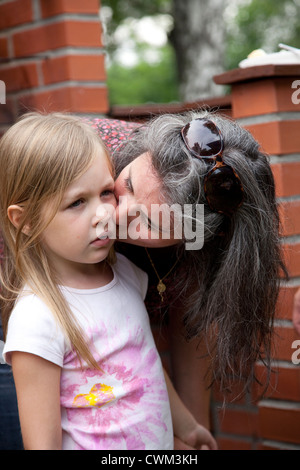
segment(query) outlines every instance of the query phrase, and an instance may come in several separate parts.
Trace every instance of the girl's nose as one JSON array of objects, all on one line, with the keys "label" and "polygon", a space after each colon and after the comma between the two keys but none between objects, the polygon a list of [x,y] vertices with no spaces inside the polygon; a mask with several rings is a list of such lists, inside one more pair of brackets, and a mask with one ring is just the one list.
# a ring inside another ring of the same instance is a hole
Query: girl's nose
[{"label": "girl's nose", "polygon": [[111,204],[105,204],[98,206],[95,216],[93,220],[93,227],[96,227],[96,233],[98,237],[102,236],[104,232],[109,234],[110,238],[116,238],[116,225],[114,221],[115,213],[115,206]]},{"label": "girl's nose", "polygon": [[106,207],[100,206],[99,205],[96,211],[96,215],[93,218],[92,222],[93,226],[97,226],[99,222],[100,223],[103,224],[107,224],[108,220],[109,220],[110,216]]},{"label": "girl's nose", "polygon": [[110,221],[110,220],[114,219],[115,215],[115,204],[110,204],[106,203],[108,204],[102,204],[98,206],[96,210],[96,214],[93,218],[92,222],[93,226],[102,225],[100,226],[105,227]]}]

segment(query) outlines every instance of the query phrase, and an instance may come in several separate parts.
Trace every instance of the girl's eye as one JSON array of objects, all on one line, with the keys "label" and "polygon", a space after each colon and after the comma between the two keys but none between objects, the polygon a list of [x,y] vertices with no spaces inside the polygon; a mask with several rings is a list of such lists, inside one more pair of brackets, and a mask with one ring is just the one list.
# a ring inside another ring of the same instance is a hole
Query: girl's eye
[{"label": "girl's eye", "polygon": [[113,190],[106,190],[101,193],[101,197],[105,197],[109,196],[114,195],[114,194]]},{"label": "girl's eye", "polygon": [[83,202],[83,200],[81,199],[79,199],[73,202],[73,203],[69,205],[69,208],[76,208],[80,206]]}]

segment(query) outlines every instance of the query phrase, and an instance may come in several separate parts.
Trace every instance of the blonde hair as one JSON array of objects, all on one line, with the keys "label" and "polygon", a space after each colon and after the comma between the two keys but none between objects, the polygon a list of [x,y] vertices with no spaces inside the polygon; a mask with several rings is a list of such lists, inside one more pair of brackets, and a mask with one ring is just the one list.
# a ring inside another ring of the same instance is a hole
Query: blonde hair
[{"label": "blonde hair", "polygon": [[[4,256],[0,271],[1,292],[0,297],[4,337],[6,337],[9,317],[20,292],[26,284],[49,307],[79,358],[84,360],[92,367],[99,367],[92,355],[83,334],[70,309],[58,285],[59,280],[51,267],[51,261],[47,256],[40,242],[40,236],[55,215],[68,186],[88,169],[97,153],[102,150],[113,173],[111,160],[105,146],[92,128],[77,117],[59,113],[44,114],[36,113],[29,113],[22,116],[18,122],[9,129],[0,141],[0,225],[4,242]],[[22,219],[17,229],[9,220],[7,214],[8,207],[15,204],[23,208]],[[50,202],[52,210],[47,219],[42,215],[45,204]],[[30,226],[29,233],[23,228]]]}]

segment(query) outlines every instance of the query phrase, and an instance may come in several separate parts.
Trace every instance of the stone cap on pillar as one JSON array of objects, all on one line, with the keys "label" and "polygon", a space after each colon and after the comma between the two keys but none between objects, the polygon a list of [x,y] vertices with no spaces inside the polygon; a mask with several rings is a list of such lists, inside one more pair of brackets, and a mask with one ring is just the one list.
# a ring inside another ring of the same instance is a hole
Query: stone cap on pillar
[{"label": "stone cap on pillar", "polygon": [[238,68],[213,77],[215,83],[223,85],[230,85],[232,93],[232,116],[237,119],[247,117],[279,112],[289,112],[300,111],[300,64],[283,65],[275,64],[270,64],[244,68]]},{"label": "stone cap on pillar", "polygon": [[300,80],[300,64],[268,64],[264,65],[233,69],[219,75],[214,76],[213,79],[216,84],[225,85],[231,85],[235,83],[243,82],[247,81],[251,81],[273,77],[298,77]]}]

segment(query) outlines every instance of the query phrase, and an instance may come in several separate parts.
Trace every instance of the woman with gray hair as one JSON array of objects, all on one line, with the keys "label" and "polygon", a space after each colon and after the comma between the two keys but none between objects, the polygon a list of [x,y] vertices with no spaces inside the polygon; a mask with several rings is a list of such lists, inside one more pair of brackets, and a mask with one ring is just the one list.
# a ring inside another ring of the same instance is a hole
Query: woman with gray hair
[{"label": "woman with gray hair", "polygon": [[[203,366],[207,366],[206,383],[217,381],[222,391],[227,390],[237,380],[243,381],[246,390],[255,380],[254,367],[257,360],[262,360],[270,373],[271,347],[274,315],[279,285],[279,275],[287,275],[281,254],[279,235],[279,219],[275,195],[274,181],[268,158],[248,131],[239,126],[237,122],[217,114],[205,112],[187,112],[183,115],[161,115],[140,126],[128,123],[124,124],[123,144],[119,139],[112,145],[111,131],[103,130],[102,120],[93,123],[112,150],[117,172],[115,191],[118,199],[117,218],[120,232],[124,233],[123,220],[127,229],[127,239],[120,237],[119,249],[149,273],[148,309],[151,316],[155,313],[167,319],[170,329],[172,376],[176,388],[184,401],[204,424],[208,424],[208,396],[203,399],[205,386]],[[164,237],[163,227],[153,221],[151,208],[164,204],[182,208],[182,224],[193,228],[194,235],[200,230],[204,240],[197,249],[187,248],[188,241],[183,230],[183,239],[178,239],[172,226],[168,237]],[[136,212],[137,206],[144,215],[139,221],[139,230],[132,236],[129,229],[137,217]],[[157,236],[148,236],[156,231]]]}]

